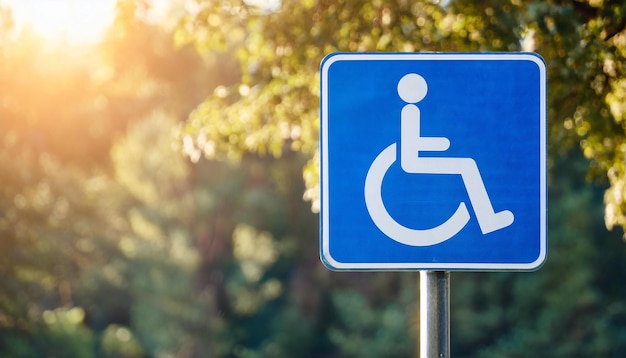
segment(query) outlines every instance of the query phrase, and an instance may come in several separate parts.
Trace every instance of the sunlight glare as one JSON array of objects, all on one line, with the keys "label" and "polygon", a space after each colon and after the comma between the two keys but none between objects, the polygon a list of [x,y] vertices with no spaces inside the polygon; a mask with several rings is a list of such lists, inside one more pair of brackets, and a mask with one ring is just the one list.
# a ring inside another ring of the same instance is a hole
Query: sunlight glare
[{"label": "sunlight glare", "polygon": [[0,0],[0,5],[12,7],[14,19],[18,28],[29,27],[51,42],[63,41],[73,45],[95,43],[102,37],[107,27],[111,25],[115,12],[115,0]]}]

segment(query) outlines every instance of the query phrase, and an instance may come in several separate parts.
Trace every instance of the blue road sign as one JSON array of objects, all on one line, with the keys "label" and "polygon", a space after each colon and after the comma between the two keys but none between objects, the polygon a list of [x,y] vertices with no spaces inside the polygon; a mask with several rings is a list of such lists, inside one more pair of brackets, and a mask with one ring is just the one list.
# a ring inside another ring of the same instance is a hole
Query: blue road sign
[{"label": "blue road sign", "polygon": [[327,267],[338,270],[535,270],[544,262],[547,253],[546,212],[546,71],[542,57],[532,53],[336,53],[328,56],[321,62],[321,258]]}]

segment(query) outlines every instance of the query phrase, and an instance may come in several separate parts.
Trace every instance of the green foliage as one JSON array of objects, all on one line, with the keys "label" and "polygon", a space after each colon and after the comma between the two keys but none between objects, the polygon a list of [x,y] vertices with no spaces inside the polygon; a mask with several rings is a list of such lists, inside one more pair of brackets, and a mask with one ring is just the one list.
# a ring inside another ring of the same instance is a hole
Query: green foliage
[{"label": "green foliage", "polygon": [[[354,291],[338,291],[333,294],[333,303],[336,310],[338,324],[329,329],[329,336],[332,342],[339,346],[346,357],[410,357],[415,347],[414,338],[416,333],[409,330],[409,322],[416,313],[406,308],[411,306],[411,302],[398,302],[392,300],[381,307],[372,307],[362,293]],[[403,289],[409,289],[412,285],[405,285]]]},{"label": "green foliage", "polygon": [[144,354],[143,349],[131,331],[126,327],[114,324],[108,326],[102,334],[101,339],[101,348],[104,356],[113,357],[142,357]]},{"label": "green foliage", "polygon": [[[135,19],[133,30],[121,35],[119,29],[130,25],[130,19],[123,19],[101,47],[73,49],[63,47],[50,51],[39,45],[44,41],[28,33],[3,32],[0,71],[0,183],[0,247],[3,253],[0,265],[0,355],[25,357],[56,356],[71,357],[108,356],[133,357],[204,349],[197,338],[210,306],[210,299],[195,291],[197,269],[200,261],[192,240],[193,199],[189,187],[191,179],[188,165],[172,144],[171,133],[177,113],[185,113],[197,92],[210,81],[197,80],[208,71],[200,58],[188,48],[174,49],[168,34],[157,27]],[[135,37],[148,36],[161,51],[130,50]],[[166,73],[176,65],[184,63],[196,70],[185,75]],[[114,57],[123,48],[128,58]],[[169,98],[170,90],[180,95]]]},{"label": "green foliage", "polygon": [[624,179],[623,110],[624,72],[620,59],[625,48],[624,19],[625,6],[619,2],[605,1],[573,2],[513,1],[388,2],[320,1],[283,1],[279,9],[257,7],[238,0],[224,1],[207,0],[199,3],[195,12],[189,14],[177,32],[178,42],[193,42],[201,52],[229,50],[241,65],[241,79],[233,84],[219,87],[191,115],[183,132],[188,154],[196,158],[202,153],[210,158],[221,157],[238,158],[244,150],[278,156],[287,148],[304,152],[312,157],[312,162],[304,169],[308,187],[307,196],[317,208],[315,169],[319,159],[314,156],[319,130],[317,115],[319,98],[318,67],[323,56],[335,51],[504,51],[535,50],[547,60],[549,85],[550,150],[559,154],[578,142],[592,165],[590,173],[599,177],[608,176],[611,187],[605,196],[607,227],[624,224]]},{"label": "green foliage", "polygon": [[51,311],[49,310],[43,312],[43,324],[27,334],[14,332],[10,332],[2,337],[2,343],[6,356],[22,357],[39,356],[44,354],[54,357],[87,357],[93,355],[93,333],[83,325],[84,311],[77,306],[68,310],[60,308]]}]

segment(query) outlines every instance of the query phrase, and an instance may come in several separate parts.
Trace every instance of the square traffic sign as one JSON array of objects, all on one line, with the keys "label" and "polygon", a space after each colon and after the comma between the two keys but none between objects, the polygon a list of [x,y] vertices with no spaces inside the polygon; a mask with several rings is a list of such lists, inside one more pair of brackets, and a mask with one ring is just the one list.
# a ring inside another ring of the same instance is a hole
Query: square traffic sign
[{"label": "square traffic sign", "polygon": [[336,53],[328,56],[321,62],[321,259],[327,267],[337,270],[535,270],[544,262],[547,254],[546,211],[546,67],[541,57],[533,53]]}]

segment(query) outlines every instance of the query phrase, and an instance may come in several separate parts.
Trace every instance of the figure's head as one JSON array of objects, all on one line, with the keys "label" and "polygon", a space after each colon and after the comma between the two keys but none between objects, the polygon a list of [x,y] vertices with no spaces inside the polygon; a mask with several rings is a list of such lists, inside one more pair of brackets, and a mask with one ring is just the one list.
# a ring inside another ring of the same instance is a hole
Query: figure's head
[{"label": "figure's head", "polygon": [[401,78],[398,84],[397,88],[398,94],[402,100],[408,103],[416,103],[422,100],[426,96],[428,88],[427,84],[424,78],[417,74],[413,73],[409,73]]}]

